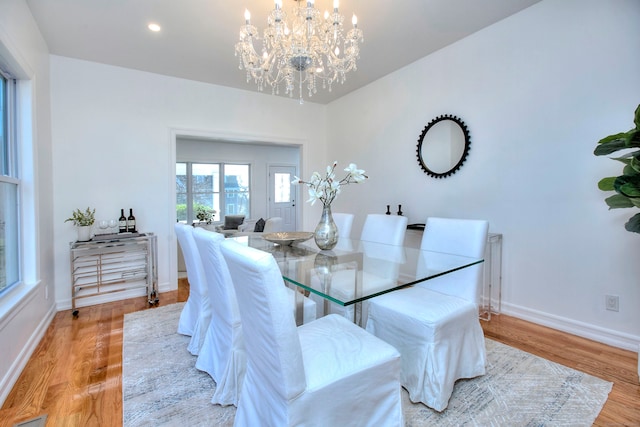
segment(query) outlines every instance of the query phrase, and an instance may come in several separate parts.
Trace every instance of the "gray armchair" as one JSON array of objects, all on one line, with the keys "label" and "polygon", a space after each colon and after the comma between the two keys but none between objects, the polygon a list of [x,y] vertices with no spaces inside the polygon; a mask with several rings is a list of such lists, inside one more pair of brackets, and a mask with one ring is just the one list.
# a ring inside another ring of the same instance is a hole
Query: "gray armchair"
[{"label": "gray armchair", "polygon": [[238,231],[239,227],[242,225],[245,219],[245,215],[226,215],[224,218],[224,224],[216,226],[216,231],[223,234],[227,235]]}]

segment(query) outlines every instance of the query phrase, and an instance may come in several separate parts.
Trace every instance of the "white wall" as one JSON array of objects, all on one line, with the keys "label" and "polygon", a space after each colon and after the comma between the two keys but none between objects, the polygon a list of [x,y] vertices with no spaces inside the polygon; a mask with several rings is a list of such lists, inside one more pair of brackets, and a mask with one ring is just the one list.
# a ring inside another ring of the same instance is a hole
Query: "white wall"
[{"label": "white wall", "polygon": [[[598,190],[597,183],[602,177],[620,174],[620,163],[592,154],[599,138],[633,128],[633,112],[640,102],[640,3],[636,0],[546,0],[328,105],[328,156],[356,162],[370,174],[367,190],[348,187],[336,202],[334,210],[361,212],[384,212],[389,203],[395,212],[399,203],[411,222],[424,222],[427,216],[487,218],[492,232],[503,233],[503,310],[512,314],[636,351],[640,340],[640,263],[635,261],[640,247],[640,236],[625,231],[624,222],[638,210],[627,209],[609,212],[603,200],[608,195]],[[417,137],[431,119],[447,113],[463,118],[471,133],[471,153],[460,171],[446,179],[432,179],[421,171],[416,158]],[[605,311],[605,294],[620,295],[620,312]],[[354,231],[362,225],[364,214],[360,214],[354,224]]]},{"label": "white wall", "polygon": [[3,0],[0,4],[0,55],[10,70],[19,80],[19,110],[21,111],[18,136],[21,159],[22,200],[21,229],[23,245],[21,253],[23,270],[22,283],[4,294],[0,300],[0,404],[4,401],[45,331],[55,312],[53,293],[53,235],[51,214],[52,208],[52,182],[49,80],[49,59],[47,47],[24,0]]},{"label": "white wall", "polygon": [[64,221],[75,208],[95,207],[97,219],[118,217],[120,208],[134,208],[139,230],[155,232],[158,236],[159,280],[160,292],[177,287],[176,244],[173,228],[175,221],[175,139],[181,135],[203,138],[244,142],[274,142],[301,146],[303,171],[321,166],[325,157],[325,106],[309,103],[300,106],[297,101],[251,91],[243,91],[57,56],[51,56],[53,157],[54,167],[54,206],[53,213],[55,256],[56,302],[59,309],[70,308],[69,242],[75,239],[75,228]]}]

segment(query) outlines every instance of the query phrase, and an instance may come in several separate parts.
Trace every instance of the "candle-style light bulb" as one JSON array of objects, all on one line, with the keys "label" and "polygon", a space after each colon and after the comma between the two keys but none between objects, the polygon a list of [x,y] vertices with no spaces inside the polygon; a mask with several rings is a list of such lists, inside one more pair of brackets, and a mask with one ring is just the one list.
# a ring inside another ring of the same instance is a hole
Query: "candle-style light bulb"
[{"label": "candle-style light bulb", "polygon": [[333,3],[334,12],[338,12],[339,4],[339,0],[334,0]]},{"label": "candle-style light bulb", "polygon": [[357,28],[357,16],[354,14],[352,18],[352,23],[354,28]]},{"label": "candle-style light bulb", "polygon": [[277,10],[281,9],[282,5],[282,0],[275,0],[275,6],[276,10]]},{"label": "candle-style light bulb", "polygon": [[250,16],[251,16],[249,11],[247,10],[249,9],[245,9],[244,18],[245,16],[245,22],[247,25],[250,24]]}]

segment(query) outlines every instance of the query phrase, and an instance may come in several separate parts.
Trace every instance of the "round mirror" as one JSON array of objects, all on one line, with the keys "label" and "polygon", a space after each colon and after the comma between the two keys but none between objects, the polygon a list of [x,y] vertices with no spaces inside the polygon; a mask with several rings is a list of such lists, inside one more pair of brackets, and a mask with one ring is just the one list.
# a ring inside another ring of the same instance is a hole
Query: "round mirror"
[{"label": "round mirror", "polygon": [[468,155],[470,144],[470,137],[468,129],[462,120],[455,116],[449,115],[442,115],[432,120],[423,130],[418,140],[417,153],[418,161],[424,172],[433,177],[438,178],[446,177],[456,172],[462,165]]}]

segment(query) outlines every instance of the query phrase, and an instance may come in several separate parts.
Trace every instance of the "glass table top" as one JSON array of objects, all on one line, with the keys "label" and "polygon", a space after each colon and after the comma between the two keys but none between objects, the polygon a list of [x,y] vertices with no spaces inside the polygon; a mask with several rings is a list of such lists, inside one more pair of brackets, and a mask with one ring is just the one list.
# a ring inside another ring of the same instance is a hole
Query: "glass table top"
[{"label": "glass table top", "polygon": [[459,270],[483,262],[483,258],[472,258],[451,254],[420,250],[416,248],[390,245],[358,240],[340,238],[336,247],[330,251],[320,251],[312,240],[290,246],[281,245],[267,241],[256,235],[229,238],[242,244],[271,253],[277,262],[285,281],[295,285],[308,293],[314,293],[337,304],[344,306],[355,304],[376,296]]}]

